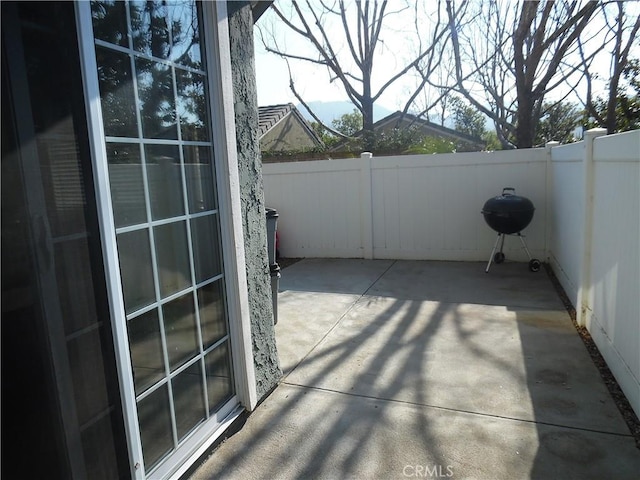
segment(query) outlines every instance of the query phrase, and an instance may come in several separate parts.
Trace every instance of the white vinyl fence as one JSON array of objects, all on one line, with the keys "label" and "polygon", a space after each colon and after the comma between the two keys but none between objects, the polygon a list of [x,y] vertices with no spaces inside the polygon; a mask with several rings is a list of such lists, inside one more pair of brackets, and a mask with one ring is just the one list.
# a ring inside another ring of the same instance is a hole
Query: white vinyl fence
[{"label": "white vinyl fence", "polygon": [[[497,234],[489,228],[481,214],[482,207],[489,198],[501,194],[503,187],[515,187],[516,193],[531,199],[536,209],[533,220],[524,233],[531,252],[541,258],[545,250],[546,185],[545,179],[548,154],[545,149],[513,151],[384,157],[348,159],[265,164],[263,168],[266,205],[279,210],[278,228],[281,254],[286,257],[335,257],[455,260],[487,260]],[[508,238],[504,247],[507,257],[517,260],[526,260],[526,254],[517,238]]]},{"label": "white vinyl fence", "polygon": [[548,256],[555,272],[576,308],[580,325],[586,326],[637,414],[640,412],[640,131],[604,136],[604,131],[589,131],[585,142],[553,148],[550,172],[550,237]]},{"label": "white vinyl fence", "polygon": [[[501,193],[504,187],[515,187],[516,194],[530,198],[536,209],[532,222],[523,232],[532,255],[550,263],[578,311],[578,320],[587,327],[636,412],[640,415],[640,131],[608,136],[597,130],[588,131],[585,141],[570,145],[511,151],[379,157],[363,154],[362,158],[265,164],[263,170],[266,205],[278,211],[279,250],[283,257],[316,257],[487,261],[497,234],[489,228],[480,212],[486,200]],[[527,257],[516,237],[508,236],[505,245],[505,255],[509,260],[526,261]]]}]

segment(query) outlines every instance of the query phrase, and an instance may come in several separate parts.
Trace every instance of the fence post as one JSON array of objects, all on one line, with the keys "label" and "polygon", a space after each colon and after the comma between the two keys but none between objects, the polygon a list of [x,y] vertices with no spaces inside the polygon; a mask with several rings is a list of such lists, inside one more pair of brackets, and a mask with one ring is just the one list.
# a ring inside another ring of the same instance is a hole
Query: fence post
[{"label": "fence post", "polygon": [[595,139],[606,134],[608,130],[601,128],[594,128],[585,132],[583,166],[583,182],[584,188],[583,193],[584,215],[583,232],[582,236],[583,242],[580,269],[580,281],[578,292],[576,310],[578,325],[587,327],[589,330],[589,318],[588,311],[592,310],[591,301],[591,262],[593,227],[593,209],[594,201],[593,197],[594,183],[594,164],[593,149]]},{"label": "fence post", "polygon": [[545,235],[544,252],[546,261],[548,262],[550,258],[552,230],[552,206],[554,198],[553,197],[553,164],[552,149],[560,145],[560,142],[556,141],[550,141],[545,144],[546,152],[545,179],[546,183],[545,188],[545,220],[544,224],[545,228]]},{"label": "fence post", "polygon": [[361,221],[363,249],[363,259],[373,259],[373,219],[372,196],[372,185],[371,166],[373,154],[369,152],[362,152],[360,157],[361,159],[361,190],[360,194],[361,212]]}]

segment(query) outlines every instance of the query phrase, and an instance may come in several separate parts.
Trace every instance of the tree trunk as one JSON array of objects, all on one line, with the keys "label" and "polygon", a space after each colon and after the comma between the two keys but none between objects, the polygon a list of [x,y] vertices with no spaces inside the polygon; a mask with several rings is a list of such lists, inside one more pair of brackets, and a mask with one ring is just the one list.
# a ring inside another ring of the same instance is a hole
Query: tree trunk
[{"label": "tree trunk", "polygon": [[375,147],[375,134],[373,130],[373,105],[374,103],[371,96],[371,60],[363,67],[363,87],[362,104],[363,126],[363,150],[365,151],[372,152]]},{"label": "tree trunk", "polygon": [[535,124],[533,108],[533,103],[530,93],[519,94],[518,104],[517,119],[515,137],[516,148],[520,149],[533,147],[535,135]]},{"label": "tree trunk", "polygon": [[604,125],[607,130],[607,134],[612,134],[616,132],[617,116],[617,110],[616,112],[617,103],[619,79],[620,74],[613,74],[609,87],[609,96],[607,106],[606,114],[605,125]]}]

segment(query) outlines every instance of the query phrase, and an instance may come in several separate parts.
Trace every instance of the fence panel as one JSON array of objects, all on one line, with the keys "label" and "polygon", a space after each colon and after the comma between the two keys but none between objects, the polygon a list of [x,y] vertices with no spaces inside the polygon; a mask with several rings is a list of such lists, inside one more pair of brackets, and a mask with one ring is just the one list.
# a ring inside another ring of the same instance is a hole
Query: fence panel
[{"label": "fence panel", "polygon": [[342,161],[319,161],[267,164],[263,165],[263,174],[266,206],[277,209],[279,214],[278,223],[279,248],[282,255],[289,257],[363,257],[362,220],[363,212],[360,195],[362,189],[360,172],[362,162],[359,158]]},{"label": "fence panel", "polygon": [[594,143],[593,225],[589,300],[591,308],[588,327],[600,350],[636,412],[640,414],[640,188],[640,130],[623,134],[597,138]]},{"label": "fence panel", "polygon": [[550,223],[548,227],[550,232],[549,257],[559,280],[574,305],[576,306],[580,281],[583,242],[584,210],[583,160],[584,150],[583,142],[556,147],[552,149],[550,203]]},{"label": "fence panel", "polygon": [[[546,206],[545,164],[546,154],[544,149],[534,149],[526,151],[385,157],[374,158],[372,164],[373,256],[380,258],[455,260],[487,260],[497,234],[487,226],[481,214],[481,210],[486,200],[501,193],[503,188],[509,186],[516,188],[516,193],[530,198],[536,208],[534,219],[526,230],[528,246],[534,255],[544,259],[545,230],[544,213]],[[525,261],[527,257],[519,242],[514,238],[506,241],[505,252],[510,260]]]}]

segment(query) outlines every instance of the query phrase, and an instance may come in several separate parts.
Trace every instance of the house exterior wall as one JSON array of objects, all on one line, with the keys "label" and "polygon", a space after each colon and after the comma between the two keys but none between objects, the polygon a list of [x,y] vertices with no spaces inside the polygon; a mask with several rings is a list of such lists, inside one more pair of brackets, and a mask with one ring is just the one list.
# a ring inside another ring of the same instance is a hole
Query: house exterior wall
[{"label": "house exterior wall", "polygon": [[258,398],[262,398],[275,387],[282,374],[280,369],[277,355],[273,314],[270,276],[267,253],[266,221],[259,142],[257,135],[258,113],[253,40],[253,20],[249,2],[233,2],[234,6],[229,21],[233,87],[237,142],[238,166],[239,170],[243,228],[246,260],[246,270],[254,355],[255,372]]},{"label": "house exterior wall", "polygon": [[263,136],[260,140],[260,149],[263,151],[274,151],[310,149],[318,146],[305,127],[296,116],[290,113]]}]

